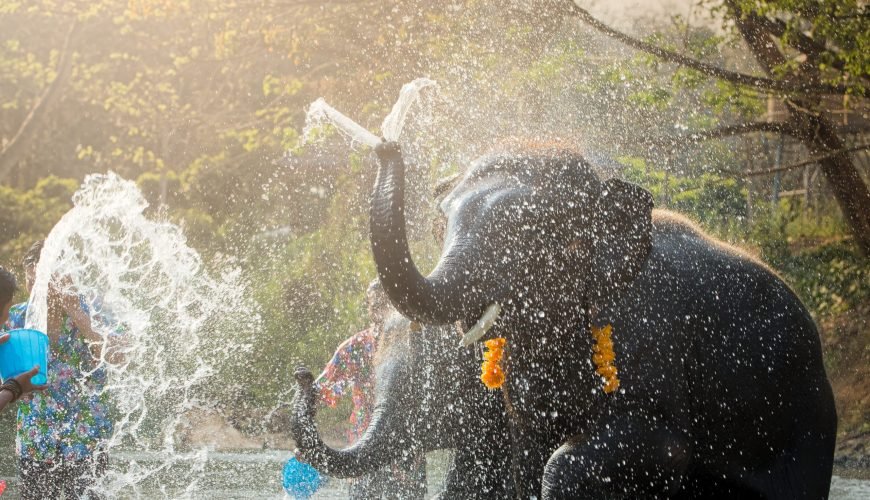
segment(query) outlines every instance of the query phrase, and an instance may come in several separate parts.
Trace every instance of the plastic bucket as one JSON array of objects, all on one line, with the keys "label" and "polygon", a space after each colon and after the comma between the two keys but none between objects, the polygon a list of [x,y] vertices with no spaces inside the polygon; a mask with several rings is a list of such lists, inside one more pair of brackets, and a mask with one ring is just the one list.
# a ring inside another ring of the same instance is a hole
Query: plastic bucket
[{"label": "plastic bucket", "polygon": [[28,371],[36,365],[40,366],[39,372],[31,378],[31,383],[36,385],[45,384],[47,380],[49,345],[49,336],[37,330],[27,329],[16,329],[8,332],[10,339],[0,346],[0,375],[4,381]]},{"label": "plastic bucket", "polygon": [[283,486],[285,491],[294,498],[299,499],[308,499],[317,491],[324,481],[324,479],[315,468],[306,463],[298,461],[295,457],[291,457],[285,464],[283,471]]}]

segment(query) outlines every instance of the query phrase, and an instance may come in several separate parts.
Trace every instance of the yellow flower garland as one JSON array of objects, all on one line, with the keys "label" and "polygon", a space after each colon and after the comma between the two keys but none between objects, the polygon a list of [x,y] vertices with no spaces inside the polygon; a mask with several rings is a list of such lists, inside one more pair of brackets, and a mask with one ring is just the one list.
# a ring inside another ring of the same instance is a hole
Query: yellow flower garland
[{"label": "yellow flower garland", "polygon": [[[596,366],[596,372],[605,380],[602,389],[605,393],[612,393],[619,388],[620,382],[617,376],[618,370],[615,364],[615,353],[613,349],[612,332],[612,325],[609,324],[603,327],[591,326],[591,332],[594,340],[592,360]],[[500,337],[485,341],[486,350],[483,354],[484,361],[481,366],[481,380],[488,389],[496,389],[501,388],[505,381],[505,375],[501,362],[503,358],[503,351],[506,344],[506,339]]]},{"label": "yellow flower garland", "polygon": [[596,372],[604,378],[603,392],[607,393],[612,393],[618,389],[620,382],[616,375],[618,371],[614,364],[615,358],[611,336],[613,327],[609,324],[603,327],[592,326],[591,331],[592,335],[596,342],[593,346],[593,354],[592,359],[596,367]]},{"label": "yellow flower garland", "polygon": [[501,387],[505,381],[505,377],[501,362],[503,355],[503,351],[507,339],[499,337],[486,341],[485,344],[486,350],[483,355],[484,361],[481,366],[481,379],[485,386],[490,389],[497,389]]}]

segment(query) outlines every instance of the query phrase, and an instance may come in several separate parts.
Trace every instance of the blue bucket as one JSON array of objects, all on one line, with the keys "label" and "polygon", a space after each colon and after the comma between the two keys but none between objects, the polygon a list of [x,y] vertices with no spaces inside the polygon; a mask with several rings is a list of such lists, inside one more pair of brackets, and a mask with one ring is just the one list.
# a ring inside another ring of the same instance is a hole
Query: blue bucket
[{"label": "blue bucket", "polygon": [[46,334],[36,330],[28,329],[16,329],[8,332],[10,336],[9,340],[0,346],[0,375],[4,381],[28,371],[36,365],[40,366],[39,372],[31,378],[31,383],[36,385],[45,384],[47,380],[49,345],[49,338]]},{"label": "blue bucket", "polygon": [[283,471],[283,485],[284,489],[288,494],[297,499],[306,499],[312,496],[320,487],[324,480],[316,469],[310,465],[306,463],[298,461],[295,457],[291,457],[285,464]]}]

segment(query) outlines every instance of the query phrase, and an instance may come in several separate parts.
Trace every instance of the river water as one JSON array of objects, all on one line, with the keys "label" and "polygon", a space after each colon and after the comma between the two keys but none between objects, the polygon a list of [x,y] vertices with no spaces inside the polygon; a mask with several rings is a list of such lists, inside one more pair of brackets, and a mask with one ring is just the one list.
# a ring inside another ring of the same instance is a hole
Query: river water
[{"label": "river water", "polygon": [[[157,473],[140,483],[139,497],[144,498],[168,498],[221,499],[285,499],[289,497],[282,491],[280,474],[284,463],[292,454],[285,450],[266,450],[254,452],[208,452],[204,470],[196,475],[200,481],[193,494],[185,494],[190,485],[186,481],[187,474],[177,474],[178,464],[168,473]],[[870,480],[834,476],[830,498],[838,500],[870,500]],[[159,469],[160,454],[144,452],[130,452],[118,451],[112,456],[111,467],[120,473],[132,464],[147,465],[149,469]],[[449,454],[443,451],[430,453],[427,458],[427,474],[430,496],[439,491],[443,482]],[[3,498],[18,498],[15,461],[5,457],[0,462],[0,478],[6,480],[9,486]],[[312,498],[319,499],[347,499],[349,483],[344,480],[331,480]],[[190,467],[200,467],[203,463],[191,460]],[[842,471],[841,474],[856,475],[856,471]],[[867,477],[868,471],[859,471],[858,476]]]}]

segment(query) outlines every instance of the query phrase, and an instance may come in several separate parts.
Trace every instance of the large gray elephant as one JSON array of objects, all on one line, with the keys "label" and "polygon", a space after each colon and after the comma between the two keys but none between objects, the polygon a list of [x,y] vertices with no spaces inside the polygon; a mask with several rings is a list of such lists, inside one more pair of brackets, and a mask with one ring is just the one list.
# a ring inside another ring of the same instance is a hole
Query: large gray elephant
[{"label": "large gray elephant", "polygon": [[[614,179],[601,181],[583,158],[569,151],[554,149],[493,154],[478,160],[440,205],[448,223],[441,259],[427,278],[417,271],[407,245],[404,215],[404,165],[399,145],[387,142],[375,148],[380,164],[371,206],[371,241],[380,280],[393,305],[408,318],[431,324],[482,320],[467,336],[466,341],[506,337],[503,392],[511,427],[512,467],[517,497],[554,498],[685,497],[821,498],[828,495],[837,418],[815,325],[801,302],[773,271],[741,251],[710,238],[681,216],[652,209],[652,198],[643,188]],[[601,377],[601,346],[589,330],[611,324],[616,373]],[[494,311],[501,313],[487,333]]]},{"label": "large gray elephant", "polygon": [[509,462],[509,438],[504,405],[501,398],[485,389],[477,380],[480,363],[475,353],[458,347],[459,338],[454,327],[425,327],[423,332],[411,333],[410,321],[395,313],[386,321],[375,355],[375,394],[370,423],[356,443],[342,450],[331,449],[322,441],[314,421],[317,396],[312,386],[313,376],[307,369],[296,370],[298,389],[291,406],[291,432],[297,445],[299,457],[326,474],[338,477],[359,477],[391,464],[401,464],[421,453],[441,449],[455,449],[441,498],[461,499],[482,498],[503,498],[511,495],[512,481],[507,471]]}]

